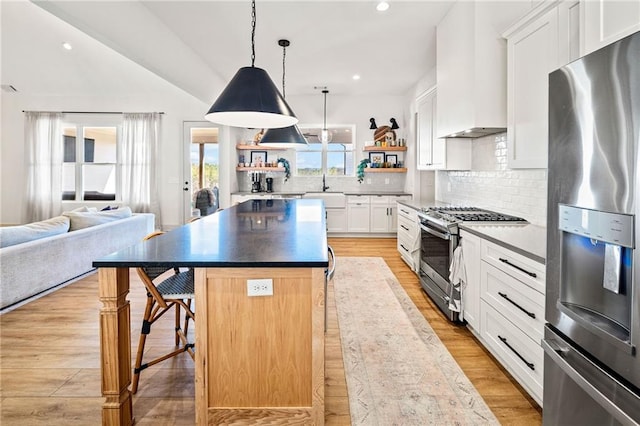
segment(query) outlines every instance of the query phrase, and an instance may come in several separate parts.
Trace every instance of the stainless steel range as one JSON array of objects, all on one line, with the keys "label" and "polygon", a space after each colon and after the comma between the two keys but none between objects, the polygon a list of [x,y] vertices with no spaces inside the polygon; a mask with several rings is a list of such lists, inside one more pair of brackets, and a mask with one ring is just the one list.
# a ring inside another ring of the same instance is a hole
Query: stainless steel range
[{"label": "stainless steel range", "polygon": [[459,322],[460,291],[449,281],[450,268],[454,253],[459,244],[459,224],[467,223],[482,224],[527,224],[526,219],[472,207],[430,207],[418,213],[421,232],[421,246],[419,275],[422,288],[451,321]]}]

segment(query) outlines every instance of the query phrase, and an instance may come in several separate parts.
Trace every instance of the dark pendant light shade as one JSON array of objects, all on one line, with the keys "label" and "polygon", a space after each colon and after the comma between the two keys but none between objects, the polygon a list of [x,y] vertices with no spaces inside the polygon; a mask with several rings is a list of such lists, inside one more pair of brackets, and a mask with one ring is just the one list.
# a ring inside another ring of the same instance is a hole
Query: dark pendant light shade
[{"label": "dark pendant light shade", "polygon": [[281,128],[274,128],[266,130],[260,141],[260,145],[267,144],[274,146],[282,145],[284,147],[291,147],[291,144],[306,145],[308,144],[308,142],[299,129],[297,125]]},{"label": "dark pendant light shade", "polygon": [[250,128],[262,128],[266,129],[288,127],[294,125],[299,121],[278,90],[266,71],[257,67],[244,67],[239,70],[209,110],[205,117],[208,121],[228,126]]}]

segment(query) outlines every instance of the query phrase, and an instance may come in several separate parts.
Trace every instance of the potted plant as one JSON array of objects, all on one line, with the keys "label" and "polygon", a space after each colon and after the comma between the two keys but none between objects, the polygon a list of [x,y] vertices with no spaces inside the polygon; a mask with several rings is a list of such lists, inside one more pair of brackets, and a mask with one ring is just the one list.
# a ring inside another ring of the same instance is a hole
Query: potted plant
[{"label": "potted plant", "polygon": [[364,170],[370,162],[371,161],[367,158],[361,160],[357,167],[357,174],[356,172],[357,178],[359,183],[362,183],[364,179]]},{"label": "potted plant", "polygon": [[280,157],[282,158],[278,158],[276,162],[281,163],[285,170],[285,177],[284,181],[286,182],[290,177],[291,176],[290,165],[289,161],[287,159]]}]

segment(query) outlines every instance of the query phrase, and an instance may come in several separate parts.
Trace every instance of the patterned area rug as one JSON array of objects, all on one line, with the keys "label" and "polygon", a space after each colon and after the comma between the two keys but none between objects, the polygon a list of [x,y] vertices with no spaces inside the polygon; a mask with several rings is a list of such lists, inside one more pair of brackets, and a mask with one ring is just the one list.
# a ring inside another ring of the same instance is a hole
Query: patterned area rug
[{"label": "patterned area rug", "polygon": [[382,258],[352,257],[339,257],[337,261],[336,272],[333,280],[352,421],[353,425],[459,425],[500,424],[486,404],[405,292]]}]

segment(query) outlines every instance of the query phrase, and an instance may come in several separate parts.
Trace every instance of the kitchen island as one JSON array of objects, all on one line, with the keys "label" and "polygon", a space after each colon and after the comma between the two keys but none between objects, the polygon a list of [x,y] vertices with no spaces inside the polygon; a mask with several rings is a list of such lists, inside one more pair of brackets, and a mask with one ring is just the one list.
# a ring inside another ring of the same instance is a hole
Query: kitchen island
[{"label": "kitchen island", "polygon": [[[130,425],[134,422],[130,389],[131,375],[130,308],[126,297],[129,290],[129,268],[147,265],[195,268],[196,352],[195,372],[196,400],[196,424],[309,424],[322,425],[324,421],[324,304],[325,276],[328,260],[324,203],[318,200],[282,199],[248,201],[181,227],[163,235],[94,261],[99,270],[100,298],[103,304],[100,321],[103,408],[103,424]],[[257,285],[262,289],[272,286],[271,296],[248,296],[249,287]]]}]

